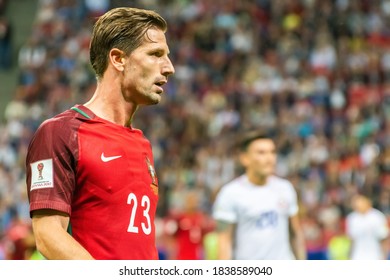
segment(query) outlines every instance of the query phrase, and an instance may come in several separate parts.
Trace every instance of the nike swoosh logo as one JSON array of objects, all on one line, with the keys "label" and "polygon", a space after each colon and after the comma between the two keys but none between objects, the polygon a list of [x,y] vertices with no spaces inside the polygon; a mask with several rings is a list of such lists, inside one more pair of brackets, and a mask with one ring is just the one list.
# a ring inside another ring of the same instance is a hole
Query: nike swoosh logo
[{"label": "nike swoosh logo", "polygon": [[101,155],[101,160],[104,162],[108,162],[122,157],[121,155],[117,156],[113,156],[107,157],[104,155],[104,151]]}]

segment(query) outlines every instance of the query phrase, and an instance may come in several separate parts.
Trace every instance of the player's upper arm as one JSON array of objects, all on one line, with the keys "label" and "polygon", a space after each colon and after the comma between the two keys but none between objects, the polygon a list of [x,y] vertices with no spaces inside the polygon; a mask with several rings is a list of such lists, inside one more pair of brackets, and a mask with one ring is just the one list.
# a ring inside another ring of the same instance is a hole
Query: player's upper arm
[{"label": "player's upper arm", "polygon": [[69,223],[69,216],[66,214],[55,210],[47,209],[42,209],[38,210],[34,210],[32,213],[32,226],[36,242],[37,247],[41,252],[47,248],[48,240],[50,240],[61,235],[61,234],[66,233]]},{"label": "player's upper arm", "polygon": [[62,212],[50,209],[41,209],[32,211],[32,223],[35,234],[40,234],[41,230],[46,232],[50,232],[50,228],[55,229],[61,228],[66,231],[68,227],[69,223],[69,216]]},{"label": "player's upper arm", "polygon": [[300,222],[299,216],[297,213],[289,218],[290,223],[289,223],[293,234],[297,234],[301,232],[302,230],[302,228]]},{"label": "player's upper arm", "polygon": [[219,233],[232,233],[234,226],[234,224],[226,221],[221,220],[217,220],[216,223],[216,231]]},{"label": "player's upper arm", "polygon": [[235,224],[230,223],[226,221],[218,220],[216,222],[216,231],[218,235],[221,244],[222,243],[230,246],[232,243],[235,227]]},{"label": "player's upper arm", "polygon": [[231,259],[232,259],[232,243],[234,231],[234,224],[224,221],[220,220],[216,220],[216,229],[218,236],[218,259],[226,260]]},{"label": "player's upper arm", "polygon": [[40,251],[45,258],[50,259],[62,260],[69,259],[93,259],[92,255],[66,231],[69,224],[69,216],[62,212],[46,209],[41,210],[36,210],[32,212],[32,222],[34,234],[38,251]]}]

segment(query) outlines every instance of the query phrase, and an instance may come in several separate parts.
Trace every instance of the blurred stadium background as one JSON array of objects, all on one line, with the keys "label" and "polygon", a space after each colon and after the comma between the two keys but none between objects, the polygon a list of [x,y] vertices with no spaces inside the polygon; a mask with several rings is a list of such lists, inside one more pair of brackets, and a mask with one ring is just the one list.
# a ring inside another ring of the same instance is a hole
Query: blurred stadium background
[{"label": "blurred stadium background", "polygon": [[[24,163],[26,149],[32,134],[43,120],[89,98],[95,88],[95,80],[89,64],[88,45],[94,18],[112,7],[125,5],[156,10],[167,19],[169,26],[167,36],[176,73],[170,80],[161,105],[140,109],[133,125],[141,128],[152,142],[160,187],[160,202],[157,222],[158,244],[162,258],[173,259],[182,257],[178,253],[183,245],[198,252],[197,259],[214,259],[215,238],[210,213],[213,196],[220,186],[230,180],[240,171],[231,145],[235,135],[252,128],[265,128],[274,131],[278,147],[279,162],[276,173],[291,180],[298,192],[309,259],[345,259],[348,246],[344,230],[344,218],[350,211],[350,196],[360,190],[370,195],[375,207],[390,217],[390,0],[384,0],[140,0],[0,0],[0,259],[37,259],[30,224],[26,194]],[[196,219],[179,220],[191,209],[199,214]]]}]

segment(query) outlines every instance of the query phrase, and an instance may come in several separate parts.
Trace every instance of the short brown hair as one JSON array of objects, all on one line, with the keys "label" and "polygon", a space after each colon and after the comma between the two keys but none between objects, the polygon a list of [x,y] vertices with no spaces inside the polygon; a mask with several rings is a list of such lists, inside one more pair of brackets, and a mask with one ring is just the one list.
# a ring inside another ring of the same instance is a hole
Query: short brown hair
[{"label": "short brown hair", "polygon": [[260,139],[269,139],[273,140],[274,134],[272,130],[254,130],[242,134],[239,136],[236,142],[236,147],[241,151],[246,151],[249,145],[254,141]]},{"label": "short brown hair", "polygon": [[154,11],[134,8],[122,7],[112,9],[100,17],[99,18],[94,25],[90,46],[90,62],[96,74],[97,78],[102,78],[108,64],[108,54],[112,48],[117,48],[123,51],[128,55],[135,49],[141,45],[144,35],[149,28],[156,27],[165,32],[167,28],[167,23],[159,14]]}]

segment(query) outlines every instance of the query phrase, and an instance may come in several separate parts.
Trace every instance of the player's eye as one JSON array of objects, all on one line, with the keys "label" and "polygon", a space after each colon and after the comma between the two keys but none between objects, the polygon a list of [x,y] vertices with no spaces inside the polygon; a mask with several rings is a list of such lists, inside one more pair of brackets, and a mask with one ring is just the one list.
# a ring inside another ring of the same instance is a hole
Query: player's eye
[{"label": "player's eye", "polygon": [[153,56],[159,57],[163,56],[163,52],[159,51],[155,51],[150,54]]}]

